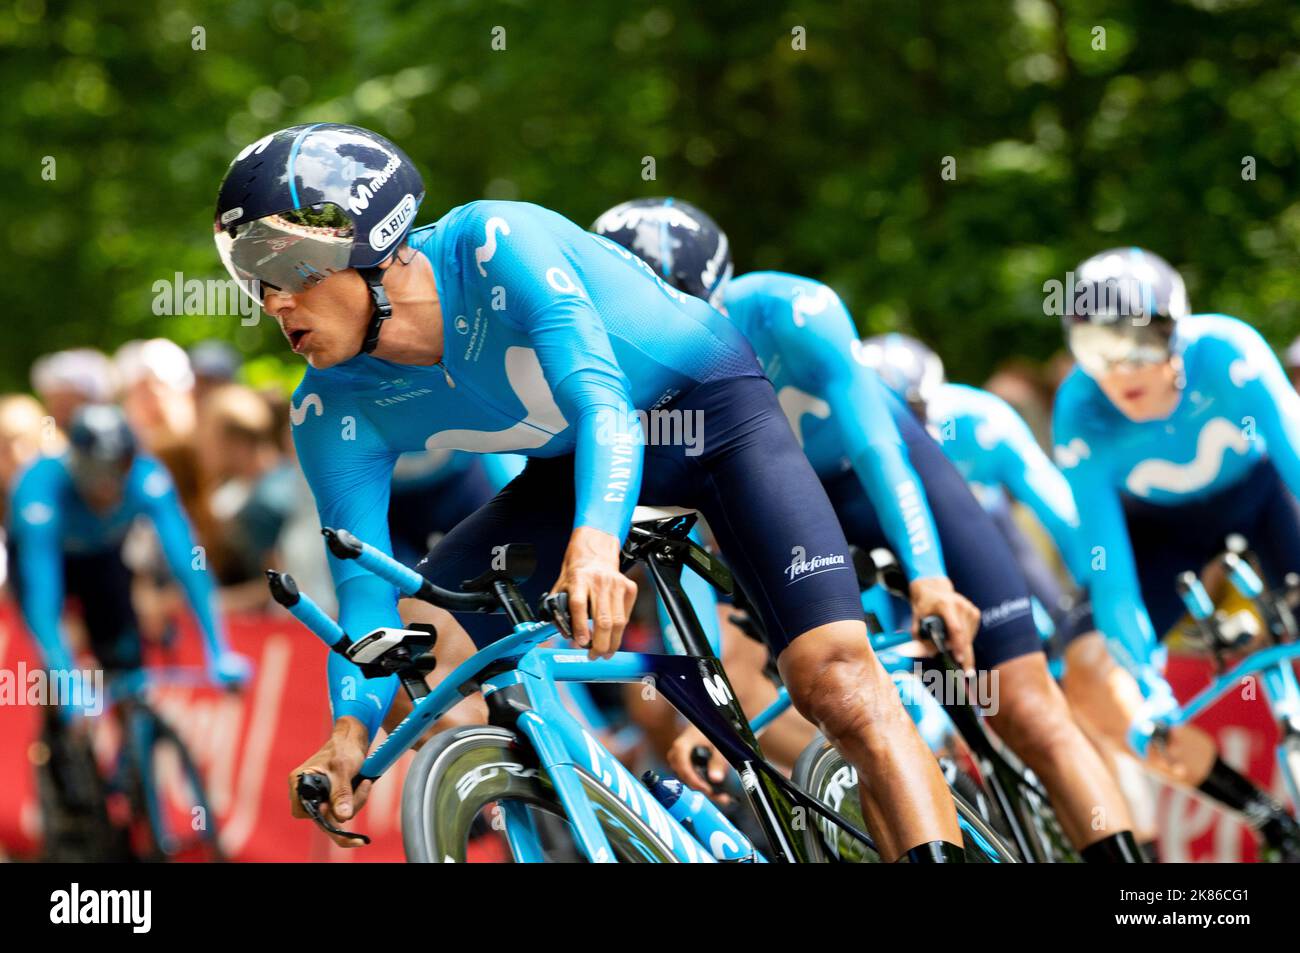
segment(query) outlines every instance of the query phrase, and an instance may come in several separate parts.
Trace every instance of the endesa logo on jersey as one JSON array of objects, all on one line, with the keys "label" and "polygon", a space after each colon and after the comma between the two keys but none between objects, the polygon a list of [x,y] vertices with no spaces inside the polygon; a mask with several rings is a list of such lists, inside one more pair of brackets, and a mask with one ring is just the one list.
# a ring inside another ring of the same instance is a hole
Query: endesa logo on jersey
[{"label": "endesa logo on jersey", "polygon": [[407,193],[384,219],[371,230],[369,238],[370,245],[377,250],[385,249],[404,233],[407,226],[413,218],[416,210],[416,203],[413,194]]}]

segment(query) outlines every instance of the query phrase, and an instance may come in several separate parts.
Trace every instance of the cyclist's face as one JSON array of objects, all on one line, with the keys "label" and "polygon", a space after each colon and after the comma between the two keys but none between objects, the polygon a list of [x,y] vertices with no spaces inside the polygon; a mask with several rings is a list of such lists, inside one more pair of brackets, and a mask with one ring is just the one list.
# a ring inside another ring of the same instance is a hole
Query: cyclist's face
[{"label": "cyclist's face", "polygon": [[263,306],[267,313],[276,319],[294,351],[303,356],[313,368],[327,368],[354,357],[361,348],[371,308],[370,296],[364,281],[354,269],[332,275],[306,291],[299,293],[284,293],[267,288],[264,293]]},{"label": "cyclist's face", "polygon": [[123,474],[100,473],[75,478],[78,492],[89,509],[93,512],[102,514],[113,510],[121,503],[124,493],[125,479]]},{"label": "cyclist's face", "polygon": [[1097,379],[1098,384],[1110,402],[1130,419],[1138,422],[1166,418],[1176,407],[1179,397],[1175,358],[1157,363],[1140,365],[1120,365]]}]

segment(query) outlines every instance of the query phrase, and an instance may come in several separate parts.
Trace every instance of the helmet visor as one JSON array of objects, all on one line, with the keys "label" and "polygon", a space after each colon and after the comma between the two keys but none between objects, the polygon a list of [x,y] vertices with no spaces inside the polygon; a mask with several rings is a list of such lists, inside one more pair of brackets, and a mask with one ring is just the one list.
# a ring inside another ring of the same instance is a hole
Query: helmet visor
[{"label": "helmet visor", "polygon": [[261,305],[264,287],[291,293],[302,293],[332,274],[348,269],[356,231],[354,221],[346,211],[332,202],[279,213],[225,228],[218,221],[213,232],[221,261],[243,291]]},{"label": "helmet visor", "polygon": [[1172,350],[1168,322],[1154,321],[1144,325],[1122,322],[1110,324],[1078,323],[1070,326],[1068,340],[1070,350],[1084,371],[1095,378],[1126,365],[1135,367],[1163,363],[1171,358]]}]

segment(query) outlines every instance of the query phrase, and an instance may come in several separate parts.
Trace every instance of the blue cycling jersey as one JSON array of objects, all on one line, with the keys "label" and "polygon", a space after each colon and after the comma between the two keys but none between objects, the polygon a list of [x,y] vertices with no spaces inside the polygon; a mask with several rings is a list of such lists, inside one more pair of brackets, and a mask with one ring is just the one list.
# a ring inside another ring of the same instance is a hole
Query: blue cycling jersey
[{"label": "blue cycling jersey", "polygon": [[833,290],[817,281],[777,272],[754,272],[733,280],[725,287],[724,304],[731,320],[746,334],[776,390],[781,405],[818,476],[825,479],[852,467],[873,504],[890,544],[911,579],[946,575],[940,545],[921,481],[913,467],[892,416],[891,395],[873,370],[857,358],[861,344],[846,308]]},{"label": "blue cycling jersey", "polygon": [[[388,549],[387,513],[391,472],[400,452],[451,449],[545,457],[575,454],[576,526],[594,527],[622,538],[626,534],[640,485],[643,454],[634,412],[658,408],[702,382],[762,374],[745,338],[708,304],[670,288],[630,252],[541,207],[525,203],[482,201],[455,208],[434,225],[413,231],[409,241],[432,265],[443,318],[445,351],[435,366],[401,365],[363,354],[327,370],[309,369],[296,392],[292,409],[296,447],[324,525],[348,528],[376,546]],[[343,628],[354,635],[396,622],[394,593],[352,563],[331,559]],[[361,684],[356,668],[337,655],[330,659],[334,716],[354,715],[374,729],[389,703],[395,683]]]},{"label": "blue cycling jersey", "polygon": [[89,555],[119,548],[132,522],[142,515],[154,525],[171,572],[183,588],[203,634],[210,661],[225,652],[225,638],[215,606],[214,586],[207,570],[196,563],[192,533],[169,474],[161,463],[142,454],[136,457],[126,477],[122,499],[114,509],[101,515],[90,510],[76,490],[64,456],[39,458],[20,475],[12,492],[10,530],[19,565],[16,576],[22,589],[19,600],[25,620],[51,669],[70,670],[73,662],[63,635],[60,619],[64,600],[63,555]]},{"label": "blue cycling jersey", "polygon": [[1122,661],[1149,680],[1158,661],[1157,638],[1141,594],[1122,503],[1125,497],[1172,508],[1198,501],[1239,483],[1267,456],[1292,494],[1300,494],[1300,401],[1268,344],[1253,328],[1238,319],[1221,315],[1196,315],[1179,321],[1175,342],[1182,359],[1184,380],[1180,402],[1166,419],[1134,423],[1114,407],[1092,379],[1076,367],[1059,389],[1054,412],[1055,456],[1075,495],[1081,517],[1080,543],[1097,626],[1118,649]]},{"label": "blue cycling jersey", "polygon": [[993,513],[1006,505],[1008,497],[1027,505],[1051,536],[1065,564],[1077,581],[1087,571],[1077,558],[1078,511],[1068,482],[1037,442],[1027,424],[1011,406],[993,393],[965,385],[944,383],[926,404],[928,430],[968,483],[985,509]]}]

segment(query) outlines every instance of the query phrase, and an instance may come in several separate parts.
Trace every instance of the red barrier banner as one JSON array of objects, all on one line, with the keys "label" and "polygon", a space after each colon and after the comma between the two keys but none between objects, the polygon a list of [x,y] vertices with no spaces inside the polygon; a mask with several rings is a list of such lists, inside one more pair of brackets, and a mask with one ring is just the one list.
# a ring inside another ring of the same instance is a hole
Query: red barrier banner
[{"label": "red barrier banner", "polygon": [[[374,785],[370,799],[354,827],[372,837],[372,845],[354,850],[336,847],[311,824],[289,816],[288,774],[327,738],[330,724],[325,682],[326,651],[288,615],[235,617],[228,622],[231,647],[250,658],[257,667],[252,682],[237,696],[209,688],[162,686],[150,691],[157,711],[179,732],[203,774],[224,850],[233,861],[401,861],[400,790],[412,754],[408,754]],[[0,851],[16,857],[36,856],[41,838],[34,769],[28,752],[39,733],[41,709],[18,703],[0,708]],[[21,663],[29,669],[40,667],[36,651],[11,604],[0,604],[0,669],[16,674]],[[203,657],[198,636],[186,621],[164,664],[174,666],[199,665]],[[96,733],[96,744],[106,759],[115,743],[115,732],[106,725]],[[184,790],[178,777],[162,776],[159,784],[164,792]]]},{"label": "red barrier banner", "polygon": [[[326,740],[330,724],[325,682],[326,651],[287,615],[232,617],[228,630],[232,648],[254,660],[256,675],[240,696],[205,688],[162,686],[151,692],[157,710],[181,734],[203,773],[225,852],[234,861],[401,861],[400,792],[412,754],[407,755],[375,784],[369,801],[353,828],[372,837],[371,846],[354,849],[337,848],[309,822],[293,819],[289,813],[288,773]],[[0,854],[18,857],[37,856],[42,838],[30,749],[39,732],[40,709],[23,704],[0,704]],[[1165,861],[1249,861],[1258,857],[1253,837],[1236,820],[1188,792],[1160,786],[1157,804],[1162,856]],[[1216,738],[1227,761],[1286,801],[1272,752],[1278,736],[1265,701],[1233,693],[1196,721]],[[15,677],[21,664],[32,670],[40,665],[33,646],[10,603],[0,603],[0,671]],[[1174,655],[1167,671],[1178,698],[1186,700],[1210,681],[1213,671],[1208,660]],[[199,638],[186,620],[166,665],[199,665],[202,657]],[[95,738],[106,761],[115,745],[114,731],[105,725]],[[164,791],[183,792],[178,776],[159,780]]]}]

